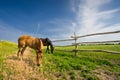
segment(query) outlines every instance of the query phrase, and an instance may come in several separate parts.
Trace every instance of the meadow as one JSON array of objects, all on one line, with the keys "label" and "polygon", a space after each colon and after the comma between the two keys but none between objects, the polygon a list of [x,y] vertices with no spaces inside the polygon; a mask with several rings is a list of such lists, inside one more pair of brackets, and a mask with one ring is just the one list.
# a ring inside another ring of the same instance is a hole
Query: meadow
[{"label": "meadow", "polygon": [[[77,56],[74,56],[74,52],[70,52],[60,51],[58,50],[71,50],[75,48],[73,47],[55,47],[55,51],[54,54],[50,54],[46,53],[43,54],[43,61],[42,66],[39,67],[39,69],[35,69],[38,68],[34,63],[35,63],[35,53],[33,50],[29,53],[33,56],[28,58],[26,64],[29,64],[33,70],[33,73],[19,72],[15,72],[14,69],[11,69],[10,66],[6,64],[7,59],[10,55],[14,55],[18,49],[17,48],[17,44],[5,41],[4,41],[0,43],[0,80],[5,79],[5,75],[2,74],[6,72],[6,76],[7,74],[9,78],[6,79],[12,79],[12,78],[9,77],[12,75],[23,74],[25,80],[28,80],[28,78],[27,76],[34,75],[32,74],[36,75],[41,74],[42,79],[51,80],[120,80],[120,54],[114,54],[99,52],[78,52]],[[120,53],[120,45],[82,45],[77,48],[81,49],[99,49],[108,50],[119,51]],[[39,78],[31,77],[29,80],[39,80]],[[13,62],[14,61],[16,60],[14,56]],[[12,67],[15,66],[14,64]],[[13,79],[15,80],[17,80],[18,79]],[[35,72],[37,74],[34,74]],[[9,68],[7,67],[9,66]],[[27,63],[28,62],[30,63]]]},{"label": "meadow", "polygon": [[17,49],[17,44],[10,42],[6,41],[2,41],[1,43],[0,41],[0,80],[3,80],[3,75],[2,74],[4,71],[4,63],[6,59],[6,57],[14,53]]}]

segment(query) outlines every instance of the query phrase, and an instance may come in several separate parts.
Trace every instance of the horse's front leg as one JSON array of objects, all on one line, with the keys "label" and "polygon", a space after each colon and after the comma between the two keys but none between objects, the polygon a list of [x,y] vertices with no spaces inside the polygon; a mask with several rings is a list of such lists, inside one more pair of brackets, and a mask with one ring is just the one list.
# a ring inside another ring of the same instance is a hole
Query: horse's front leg
[{"label": "horse's front leg", "polygon": [[45,53],[49,52],[48,51],[48,49],[46,49]]},{"label": "horse's front leg", "polygon": [[48,53],[50,53],[49,46],[47,46]]},{"label": "horse's front leg", "polygon": [[49,51],[49,47],[48,45],[45,53],[51,53]]},{"label": "horse's front leg", "polygon": [[43,51],[41,50],[36,52],[37,58],[36,56],[37,66],[41,66],[40,65],[42,62],[42,57]]}]

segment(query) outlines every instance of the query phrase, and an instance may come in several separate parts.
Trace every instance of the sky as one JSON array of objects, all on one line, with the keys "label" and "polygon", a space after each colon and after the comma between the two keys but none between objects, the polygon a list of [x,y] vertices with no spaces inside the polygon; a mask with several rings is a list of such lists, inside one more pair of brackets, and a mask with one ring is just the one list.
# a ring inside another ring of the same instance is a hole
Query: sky
[{"label": "sky", "polygon": [[[52,40],[67,39],[72,38],[70,37],[74,35],[74,31],[75,32],[77,36],[95,33],[113,31],[120,30],[120,0],[0,0],[0,40],[6,40],[14,42],[17,42],[18,37],[24,35],[30,35],[36,37],[40,37],[45,38],[47,37],[51,39]],[[81,41],[96,41],[115,40],[120,40],[120,35],[119,33],[117,34],[111,34],[107,35],[90,37],[84,38],[79,39],[79,43]],[[68,44],[67,42],[57,43],[57,42],[53,44],[59,44],[63,45],[64,44]]]}]

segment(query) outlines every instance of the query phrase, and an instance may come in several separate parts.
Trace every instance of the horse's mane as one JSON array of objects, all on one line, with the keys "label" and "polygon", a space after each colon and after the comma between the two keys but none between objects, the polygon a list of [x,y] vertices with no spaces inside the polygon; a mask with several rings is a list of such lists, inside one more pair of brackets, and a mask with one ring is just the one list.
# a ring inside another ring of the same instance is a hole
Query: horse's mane
[{"label": "horse's mane", "polygon": [[46,46],[50,46],[51,50],[51,53],[53,53],[54,48],[52,42],[49,38],[40,38],[42,41],[45,47]]},{"label": "horse's mane", "polygon": [[53,45],[51,40],[49,38],[45,38],[46,41],[49,45]]},{"label": "horse's mane", "polygon": [[46,40],[48,44],[49,46],[50,44],[51,49],[51,53],[53,53],[54,48],[52,42],[49,38],[46,38]]}]

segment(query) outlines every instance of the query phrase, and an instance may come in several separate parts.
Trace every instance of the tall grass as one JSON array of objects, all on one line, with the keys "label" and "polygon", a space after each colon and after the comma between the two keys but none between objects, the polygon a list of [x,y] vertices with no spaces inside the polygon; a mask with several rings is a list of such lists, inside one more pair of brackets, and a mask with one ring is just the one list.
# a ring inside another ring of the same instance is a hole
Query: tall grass
[{"label": "tall grass", "polygon": [[[99,80],[100,78],[94,74],[94,71],[97,70],[102,69],[103,71],[104,72],[100,72],[98,71],[99,75],[101,73],[115,75],[118,80],[120,77],[120,54],[114,54],[99,52],[79,52],[77,56],[76,55],[75,57],[73,52],[69,52],[59,51],[59,49],[62,50],[73,50],[74,48],[74,46],[70,46],[72,47],[55,47],[55,53],[52,55],[48,54],[44,54],[44,60],[43,65],[45,66],[44,68],[49,74],[49,72],[60,79],[67,79],[78,80],[82,79],[93,80]],[[86,46],[79,46],[79,49],[100,49],[107,50],[120,51],[120,45],[88,45]],[[57,74],[56,72],[57,70]]]},{"label": "tall grass", "polygon": [[1,74],[4,70],[4,65],[3,67],[4,63],[4,62],[7,56],[13,54],[14,54],[17,49],[17,44],[11,42],[3,41],[1,42],[0,43],[0,80],[2,80],[2,74]]},{"label": "tall grass", "polygon": [[[89,50],[93,49],[106,50],[119,51],[120,51],[120,45],[114,45],[110,44],[112,45],[82,45],[78,46],[78,49],[81,50]],[[76,47],[72,46],[58,47],[56,45],[55,49],[66,50],[72,50]]]},{"label": "tall grass", "polygon": [[[101,80],[102,77],[106,77],[110,80],[112,75],[113,79],[120,79],[120,54],[114,54],[99,52],[79,52],[77,56],[76,55],[75,57],[73,52],[69,52],[59,51],[59,49],[62,50],[73,50],[74,48],[74,46],[70,47],[55,47],[55,51],[54,54],[49,54],[44,52],[43,56],[43,60],[41,68],[40,74],[43,73],[42,75],[49,80],[84,80]],[[4,42],[0,43],[0,75],[0,79],[3,79],[3,75],[2,77],[1,72],[3,72],[4,68],[3,66],[4,62],[4,61],[8,55],[13,54],[15,53],[17,49],[17,45],[13,43],[4,41],[6,42]],[[84,46],[79,46],[79,49],[98,49],[111,50],[116,51],[120,51],[120,45],[88,45]],[[32,52],[34,56],[36,55],[34,50],[33,52]],[[100,74],[104,74],[104,76],[102,75]],[[35,64],[33,67],[36,66]]]},{"label": "tall grass", "polygon": [[118,54],[113,54],[103,53],[97,52],[99,53],[92,53],[94,52],[90,53],[88,52],[86,53],[80,52],[79,51],[78,56],[74,56],[74,53],[68,52],[59,51],[55,51],[55,53],[53,55],[49,54],[44,54],[44,55],[43,59],[44,58],[43,62],[44,70],[48,73],[45,75],[52,74],[56,77],[60,78],[61,79],[69,79],[69,78],[73,80],[77,80],[81,79],[81,77],[84,79],[92,80],[96,80],[101,79],[96,76],[95,77],[94,70],[101,69],[104,71],[108,72],[108,74],[112,73],[112,75],[116,75],[116,77],[119,77],[120,69],[119,62],[120,64],[120,55]]},{"label": "tall grass", "polygon": [[1,42],[0,43],[0,56],[1,56],[0,60],[2,61],[3,59],[1,58],[4,58],[9,55],[12,54],[14,54],[17,49],[17,44],[11,42],[3,41]]}]

